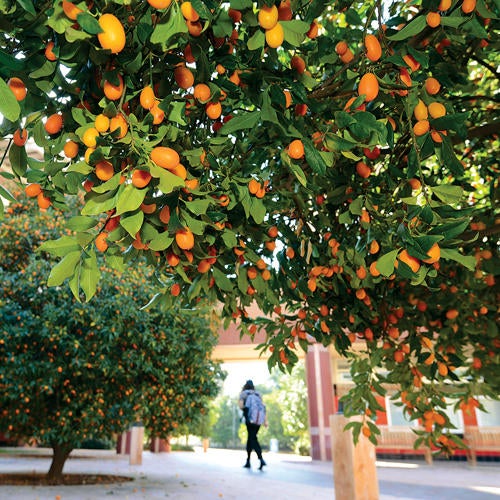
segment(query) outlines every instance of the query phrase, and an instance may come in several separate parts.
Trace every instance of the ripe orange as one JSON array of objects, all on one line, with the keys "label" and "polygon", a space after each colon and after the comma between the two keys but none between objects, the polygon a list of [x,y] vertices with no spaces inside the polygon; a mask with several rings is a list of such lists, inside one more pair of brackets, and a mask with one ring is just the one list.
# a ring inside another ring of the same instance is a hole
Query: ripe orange
[{"label": "ripe orange", "polygon": [[278,22],[278,9],[274,4],[270,7],[264,4],[260,10],[259,9],[258,16],[258,21],[261,28],[268,30],[274,28]]},{"label": "ripe orange", "polygon": [[440,11],[444,11],[448,10],[451,6],[452,2],[452,0],[441,0],[439,4],[438,9]]},{"label": "ripe orange", "polygon": [[65,143],[63,150],[66,157],[71,159],[76,157],[77,156],[79,147],[77,143],[71,140]]},{"label": "ripe orange", "polygon": [[18,129],[14,132],[13,136],[13,140],[14,144],[20,147],[24,146],[27,141],[28,137],[28,134],[26,129]]},{"label": "ripe orange", "polygon": [[153,124],[157,125],[161,123],[164,119],[165,117],[165,113],[159,106],[157,101],[150,110],[150,112],[153,116]]},{"label": "ripe orange", "polygon": [[302,57],[298,56],[299,55],[295,55],[293,56],[292,56],[290,64],[292,69],[294,69],[298,74],[302,74],[305,72],[306,68],[306,64]]},{"label": "ripe orange", "polygon": [[377,78],[373,73],[365,73],[361,78],[358,88],[358,95],[365,95],[365,101],[369,102],[375,99],[379,92],[379,86]]},{"label": "ripe orange", "polygon": [[201,83],[198,84],[194,86],[193,94],[194,98],[200,101],[204,102],[209,100],[211,96],[211,92],[210,88],[207,84]]},{"label": "ripe orange", "polygon": [[428,111],[427,107],[423,101],[419,99],[418,104],[415,106],[414,111],[414,115],[417,121],[423,120],[427,120],[428,118]]},{"label": "ripe orange", "polygon": [[36,183],[30,183],[32,184],[28,184],[25,188],[25,192],[28,197],[37,197],[42,191],[40,184]]},{"label": "ripe orange", "polygon": [[123,93],[124,89],[124,82],[122,76],[118,74],[118,78],[119,82],[117,86],[107,81],[104,82],[103,90],[106,97],[110,100],[116,100],[120,99]]},{"label": "ripe orange", "polygon": [[140,189],[143,188],[148,185],[152,177],[150,173],[147,171],[138,169],[134,169],[131,176],[132,184],[136,187]]},{"label": "ripe orange", "polygon": [[443,141],[443,136],[447,135],[447,132],[445,131],[441,131],[431,130],[431,132],[430,132],[432,140],[437,143],[442,143]]},{"label": "ripe orange", "polygon": [[344,55],[347,51],[348,50],[348,46],[346,42],[345,41],[341,41],[337,43],[335,48],[335,52],[340,56]]},{"label": "ripe orange", "polygon": [[439,118],[446,115],[446,109],[444,105],[438,102],[433,102],[429,104],[428,108],[430,116],[435,119]]},{"label": "ripe orange", "polygon": [[55,45],[53,41],[49,41],[46,46],[45,51],[45,55],[46,59],[53,62],[54,61],[57,59],[57,56],[54,54],[53,49]]},{"label": "ripe orange", "polygon": [[126,40],[125,32],[122,24],[118,18],[112,14],[106,13],[101,16],[98,21],[103,31],[97,35],[101,46],[104,49],[109,49],[114,54],[121,52],[125,46]]},{"label": "ripe orange", "polygon": [[356,171],[359,176],[363,178],[368,178],[371,174],[371,168],[365,163],[363,161],[359,161],[356,165]]},{"label": "ripe orange", "polygon": [[279,5],[278,8],[278,17],[280,21],[287,21],[292,20],[293,14],[291,8],[291,4],[290,0],[282,0]]},{"label": "ripe orange", "polygon": [[27,90],[25,86],[23,81],[19,78],[15,77],[13,77],[9,79],[7,83],[10,89],[13,93],[17,101],[21,101],[24,100],[27,94]]},{"label": "ripe orange", "polygon": [[424,259],[423,262],[430,264],[432,264],[436,262],[440,259],[440,256],[441,252],[438,243],[434,243],[431,248],[427,251],[427,255],[430,257],[428,259]]},{"label": "ripe orange", "polygon": [[413,128],[414,134],[417,136],[421,136],[428,132],[430,128],[430,124],[428,120],[421,120],[416,123],[415,124]]},{"label": "ripe orange", "polygon": [[400,252],[400,253],[397,258],[398,259],[408,265],[413,272],[416,273],[420,268],[420,261],[416,258],[410,255],[406,249],[405,249]]},{"label": "ripe orange", "polygon": [[110,129],[109,127],[110,132],[114,132],[119,130],[118,139],[124,138],[128,131],[128,124],[124,116],[121,113],[110,119]]},{"label": "ripe orange", "polygon": [[171,295],[173,296],[177,296],[180,294],[181,290],[180,284],[176,283],[172,285],[171,290]]},{"label": "ripe orange", "polygon": [[201,22],[199,21],[194,22],[187,20],[186,19],[187,28],[188,26],[188,31],[191,36],[196,37],[200,36],[203,30],[203,26]]},{"label": "ripe orange", "polygon": [[183,65],[180,65],[175,68],[174,73],[174,77],[176,82],[179,87],[183,89],[187,89],[193,86],[194,82],[194,76],[190,69]]},{"label": "ripe orange", "polygon": [[97,178],[103,181],[106,181],[112,178],[114,174],[114,167],[109,161],[105,160],[101,160],[96,164],[95,169],[95,174]]},{"label": "ripe orange", "polygon": [[193,234],[189,228],[185,228],[176,232],[175,237],[176,242],[180,249],[185,250],[191,250],[194,246],[194,242],[195,242]]},{"label": "ripe orange", "polygon": [[97,235],[95,239],[95,245],[97,250],[101,252],[105,252],[108,248],[108,244],[106,240],[108,235],[107,231],[103,231]]},{"label": "ripe orange", "polygon": [[356,275],[357,275],[359,279],[364,280],[367,276],[367,272],[365,267],[364,266],[360,266],[356,271]]},{"label": "ripe orange", "polygon": [[169,223],[170,219],[170,207],[167,205],[166,205],[160,210],[159,217],[160,221],[164,224],[166,225]]},{"label": "ripe orange", "polygon": [[307,37],[311,39],[316,39],[319,33],[319,26],[317,22],[315,21],[313,21],[310,25],[308,32],[306,34]]},{"label": "ripe orange", "polygon": [[461,7],[462,11],[466,14],[472,13],[475,9],[476,7],[476,0],[464,0]]},{"label": "ripe orange", "polygon": [[189,21],[194,22],[198,21],[199,17],[199,15],[192,5],[190,1],[186,1],[181,4],[181,11],[185,19]]},{"label": "ripe orange", "polygon": [[372,240],[369,247],[369,253],[373,255],[379,252],[380,248],[380,246],[377,240]]},{"label": "ripe orange", "polygon": [[237,23],[241,21],[242,17],[242,15],[241,11],[231,8],[229,8],[228,13],[229,17],[232,19],[233,23]]},{"label": "ripe orange", "polygon": [[174,167],[175,168],[170,169],[170,172],[184,180],[187,178],[187,171],[185,167],[181,164],[179,162],[179,164]]},{"label": "ripe orange", "polygon": [[430,95],[434,95],[438,93],[440,91],[441,85],[438,80],[432,77],[430,77],[426,79],[425,84],[425,88],[428,94]]},{"label": "ripe orange", "polygon": [[55,113],[48,117],[46,123],[45,121],[44,127],[47,133],[51,135],[54,135],[58,133],[62,130],[63,124],[63,118],[61,114]]},{"label": "ripe orange", "polygon": [[411,70],[412,71],[417,71],[420,67],[421,66],[419,62],[411,55],[407,54],[403,56],[403,59],[408,66]]},{"label": "ripe orange", "polygon": [[140,105],[145,109],[149,110],[155,105],[156,101],[154,90],[149,86],[145,86],[141,91],[140,96]]},{"label": "ripe orange", "polygon": [[45,196],[43,192],[40,192],[37,196],[37,201],[39,208],[43,210],[46,209],[51,206],[52,202],[49,198]]},{"label": "ripe orange", "polygon": [[85,130],[85,131],[82,137],[82,140],[83,144],[89,148],[95,148],[97,144],[96,139],[99,135],[99,134],[98,130],[92,127]]},{"label": "ripe orange", "polygon": [[157,146],[151,151],[150,157],[153,162],[160,167],[165,168],[169,170],[174,169],[180,162],[180,158],[178,153],[173,149],[169,147]]},{"label": "ripe orange", "polygon": [[99,114],[98,116],[97,114],[94,124],[94,128],[100,133],[104,133],[108,131],[110,124],[110,120],[107,116],[103,114]]},{"label": "ripe orange", "polygon": [[147,0],[149,4],[150,5],[154,8],[158,10],[167,9],[170,5],[172,0]]},{"label": "ripe orange", "polygon": [[416,190],[414,191],[421,189],[422,185],[420,180],[415,178],[412,178],[408,180],[409,185],[411,186],[412,190]]},{"label": "ripe orange", "polygon": [[210,102],[205,105],[205,111],[208,118],[215,120],[219,118],[221,116],[222,112],[222,106],[220,102]]},{"label": "ripe orange", "polygon": [[73,3],[66,0],[62,0],[62,7],[65,14],[68,18],[72,20],[76,20],[77,19],[77,15],[83,11],[74,4]]},{"label": "ripe orange", "polygon": [[268,230],[267,232],[268,236],[272,238],[276,238],[278,235],[278,228],[275,226],[271,226]]},{"label": "ripe orange", "polygon": [[288,155],[293,159],[299,159],[303,157],[304,155],[304,147],[303,142],[299,139],[297,139],[292,141],[289,145],[287,149]]},{"label": "ripe orange", "polygon": [[459,311],[456,309],[451,309],[446,312],[446,318],[450,320],[456,319],[459,315]]},{"label": "ripe orange", "polygon": [[377,277],[381,274],[376,267],[377,261],[375,261],[371,263],[369,267],[370,273],[373,277]]},{"label": "ripe orange", "polygon": [[379,60],[382,54],[382,49],[380,43],[378,39],[375,35],[369,34],[365,36],[364,43],[366,50],[366,55],[370,61],[375,62]]},{"label": "ripe orange", "polygon": [[346,52],[340,56],[341,61],[345,64],[347,64],[353,61],[354,59],[354,54],[350,48],[347,48]]},{"label": "ripe orange", "polygon": [[426,21],[428,26],[432,28],[435,28],[441,24],[441,17],[439,13],[437,12],[429,12],[426,17]]},{"label": "ripe orange", "polygon": [[284,40],[284,29],[279,21],[273,28],[266,30],[265,35],[266,42],[269,47],[273,48],[277,48],[281,46]]}]

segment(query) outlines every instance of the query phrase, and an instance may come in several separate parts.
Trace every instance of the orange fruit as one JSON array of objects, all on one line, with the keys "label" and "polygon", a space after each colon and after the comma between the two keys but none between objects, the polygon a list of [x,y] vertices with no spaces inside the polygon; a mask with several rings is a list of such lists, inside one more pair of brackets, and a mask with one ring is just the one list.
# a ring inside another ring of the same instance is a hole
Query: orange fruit
[{"label": "orange fruit", "polygon": [[229,17],[232,19],[233,23],[237,23],[241,21],[242,17],[242,15],[241,11],[231,8],[229,8],[228,13]]},{"label": "orange fruit", "polygon": [[147,171],[138,169],[134,169],[131,177],[132,183],[135,187],[140,188],[138,189],[143,188],[148,185],[152,177],[150,173]]},{"label": "orange fruit", "polygon": [[337,43],[335,48],[335,52],[340,56],[344,55],[347,51],[348,50],[348,46],[346,42],[345,41],[341,41]]},{"label": "orange fruit", "polygon": [[180,294],[181,290],[180,284],[176,283],[172,285],[171,290],[171,295],[173,296],[177,296]]},{"label": "orange fruit", "polygon": [[40,192],[37,196],[37,202],[40,209],[47,209],[52,204],[51,200],[47,197],[45,196],[43,192]]},{"label": "orange fruit", "polygon": [[94,242],[95,242],[96,249],[101,252],[105,252],[108,248],[107,238],[108,234],[106,231],[103,231],[97,235]]},{"label": "orange fruit", "polygon": [[261,184],[257,181],[255,179],[251,179],[248,184],[248,189],[250,193],[254,195],[258,192],[261,187]]},{"label": "orange fruit", "polygon": [[284,90],[283,92],[285,96],[285,107],[288,108],[291,106],[292,102],[292,96],[290,91],[288,90]]},{"label": "orange fruit", "polygon": [[433,102],[429,104],[428,108],[430,116],[434,119],[436,119],[446,115],[446,109],[444,105],[438,102]]},{"label": "orange fruit", "polygon": [[169,223],[170,219],[170,207],[167,205],[166,205],[160,210],[159,217],[160,221],[164,224],[166,225]]},{"label": "orange fruit", "polygon": [[110,119],[110,129],[109,127],[110,132],[114,132],[118,130],[120,131],[117,137],[119,139],[124,138],[128,131],[128,124],[124,116],[121,113]]},{"label": "orange fruit", "polygon": [[55,135],[61,131],[63,126],[63,118],[61,114],[55,113],[48,117],[44,125],[46,132],[51,135]]},{"label": "orange fruit", "polygon": [[459,311],[456,309],[451,309],[446,312],[446,318],[450,320],[456,319],[459,315]]},{"label": "orange fruit", "polygon": [[406,249],[405,249],[400,252],[400,253],[397,258],[398,259],[402,262],[409,266],[411,270],[415,273],[420,269],[420,261],[416,258],[410,255]]},{"label": "orange fruit", "polygon": [[65,14],[68,18],[72,20],[76,20],[79,13],[84,12],[74,4],[73,3],[66,0],[62,0],[62,7]]},{"label": "orange fruit", "polygon": [[186,22],[188,29],[189,34],[194,37],[196,37],[200,36],[203,30],[203,26],[202,26],[201,22],[197,21],[198,22],[194,22],[187,20]]},{"label": "orange fruit", "polygon": [[198,21],[199,17],[199,15],[192,5],[190,1],[186,1],[181,4],[181,11],[185,19],[189,21],[194,22]]},{"label": "orange fruit", "polygon": [[278,9],[275,4],[271,6],[263,5],[261,9],[259,10],[258,15],[258,21],[261,28],[268,30],[274,28],[278,22]]},{"label": "orange fruit", "polygon": [[409,185],[411,186],[412,190],[417,190],[421,189],[422,185],[420,180],[415,178],[413,178],[408,180]]},{"label": "orange fruit", "polygon": [[345,64],[347,64],[353,61],[354,57],[354,53],[352,52],[350,48],[348,48],[345,53],[340,56],[341,61]]},{"label": "orange fruit", "polygon": [[275,226],[271,226],[268,230],[267,232],[268,236],[272,238],[276,238],[278,235],[278,228]]},{"label": "orange fruit", "polygon": [[376,77],[373,73],[366,73],[361,77],[358,88],[358,95],[365,95],[365,101],[369,102],[375,99],[379,92],[379,86],[378,81]]},{"label": "orange fruit", "polygon": [[425,88],[428,94],[430,95],[434,95],[438,93],[440,91],[441,85],[438,80],[432,77],[430,77],[426,79],[425,84]]},{"label": "orange fruit", "polygon": [[441,17],[439,13],[437,12],[429,12],[426,17],[426,21],[428,26],[432,28],[435,28],[441,24]]},{"label": "orange fruit", "polygon": [[279,21],[273,28],[266,30],[265,35],[266,42],[269,47],[273,48],[277,48],[281,46],[284,40],[284,31],[282,26]]},{"label": "orange fruit", "polygon": [[183,89],[187,89],[193,86],[194,82],[194,76],[190,69],[183,65],[180,65],[175,68],[174,73],[174,77],[176,82],[179,87]]},{"label": "orange fruit", "polygon": [[309,29],[306,34],[307,37],[311,39],[316,39],[319,33],[319,26],[317,22],[316,21],[312,21],[314,22],[311,22]]},{"label": "orange fruit", "polygon": [[381,274],[376,267],[377,262],[375,261],[370,264],[369,269],[370,273],[373,277],[377,277]]},{"label": "orange fruit", "polygon": [[180,162],[180,158],[178,153],[173,149],[169,147],[157,146],[151,151],[150,157],[153,162],[160,167],[170,170],[176,167]]},{"label": "orange fruit", "polygon": [[439,243],[434,243],[431,248],[427,251],[427,255],[430,257],[428,259],[424,259],[423,262],[430,264],[432,264],[436,262],[440,259],[440,248],[438,244]]},{"label": "orange fruit", "polygon": [[87,163],[90,164],[90,158],[91,154],[95,152],[95,148],[87,148],[84,155],[84,158]]},{"label": "orange fruit", "polygon": [[93,127],[86,129],[83,134],[82,139],[83,144],[89,148],[95,148],[97,144],[96,138],[99,137],[99,131]]},{"label": "orange fruit", "polygon": [[476,7],[476,0],[464,0],[461,7],[462,11],[466,14],[472,13],[475,9]]},{"label": "orange fruit", "polygon": [[366,278],[367,276],[367,272],[365,267],[364,266],[360,266],[356,271],[356,276],[357,274],[358,278],[362,280]]},{"label": "orange fruit", "polygon": [[303,157],[304,155],[304,147],[303,142],[299,139],[297,139],[292,141],[289,145],[287,149],[287,152],[290,158],[295,159],[299,159]]},{"label": "orange fruit", "polygon": [[37,197],[42,191],[40,184],[36,183],[30,183],[32,184],[28,184],[25,188],[25,192],[28,197]]},{"label": "orange fruit", "polygon": [[298,72],[296,73],[302,74],[305,72],[306,68],[306,64],[304,60],[300,56],[296,55],[295,55],[293,56],[292,56],[290,64],[292,69],[293,69]]},{"label": "orange fruit", "polygon": [[371,174],[371,168],[365,163],[363,161],[359,161],[356,165],[356,171],[359,176],[363,178],[368,178]]},{"label": "orange fruit", "polygon": [[95,169],[95,173],[96,177],[102,181],[106,181],[112,178],[114,174],[114,167],[109,161],[105,160],[101,160],[96,164]]},{"label": "orange fruit", "polygon": [[150,112],[153,116],[153,124],[157,125],[161,123],[164,119],[165,117],[165,113],[159,106],[157,101],[150,110]]},{"label": "orange fruit", "polygon": [[76,157],[78,153],[79,147],[77,143],[71,140],[65,143],[63,150],[66,157],[71,159]]},{"label": "orange fruit", "polygon": [[293,14],[291,9],[291,5],[290,0],[284,0],[282,1],[281,1],[278,7],[278,16],[279,20],[287,21],[292,20]]},{"label": "orange fruit", "polygon": [[373,255],[374,254],[378,253],[380,249],[380,246],[377,240],[372,240],[369,246],[369,253]]},{"label": "orange fruit", "polygon": [[211,92],[210,87],[206,84],[202,83],[198,83],[200,84],[195,85],[193,92],[193,97],[198,100],[204,102],[209,100],[211,96]]},{"label": "orange fruit", "polygon": [[439,4],[438,9],[440,11],[444,11],[448,10],[451,6],[452,2],[452,0],[441,0]]},{"label": "orange fruit", "polygon": [[184,180],[187,178],[187,171],[185,167],[181,164],[179,162],[179,164],[174,167],[175,168],[170,169],[170,172]]},{"label": "orange fruit", "polygon": [[420,64],[414,57],[409,54],[403,55],[403,59],[408,66],[411,70],[412,71],[416,71],[420,68]]},{"label": "orange fruit", "polygon": [[180,249],[185,250],[191,250],[194,246],[194,235],[188,227],[183,229],[176,232],[175,237],[176,242]]},{"label": "orange fruit", "polygon": [[155,105],[156,101],[154,90],[149,86],[145,86],[141,91],[140,96],[140,105],[145,109],[149,110]]},{"label": "orange fruit", "polygon": [[366,55],[370,61],[375,62],[379,60],[382,54],[382,49],[380,43],[378,39],[375,35],[369,34],[365,36],[364,43],[366,50]]},{"label": "orange fruit", "polygon": [[103,91],[106,97],[110,100],[116,100],[120,99],[123,93],[124,89],[124,82],[122,76],[118,74],[118,78],[119,82],[117,86],[107,81],[104,82]]},{"label": "orange fruit", "polygon": [[125,32],[122,24],[118,18],[112,14],[106,13],[99,18],[98,22],[103,31],[97,35],[100,44],[103,49],[108,49],[114,54],[121,52],[125,46],[126,40]]},{"label": "orange fruit", "polygon": [[443,141],[443,136],[446,135],[446,131],[441,131],[431,130],[431,132],[430,132],[432,140],[437,143],[442,143]]},{"label": "orange fruit", "polygon": [[46,46],[45,51],[45,55],[46,59],[53,62],[53,61],[57,60],[57,56],[54,54],[53,49],[55,45],[53,41],[49,41]]},{"label": "orange fruit", "polygon": [[21,101],[24,100],[27,94],[27,90],[24,83],[21,79],[16,77],[13,77],[8,80],[7,84],[14,95],[17,101]]},{"label": "orange fruit", "polygon": [[13,136],[13,140],[14,144],[20,147],[24,146],[27,141],[28,137],[28,134],[26,129],[18,129],[14,132]]},{"label": "orange fruit", "polygon": [[110,124],[110,120],[107,116],[103,114],[99,114],[98,116],[97,114],[94,124],[94,128],[100,133],[104,133],[108,131]]},{"label": "orange fruit", "polygon": [[205,105],[205,111],[208,118],[215,120],[219,118],[221,116],[222,112],[222,107],[220,102],[210,102]]},{"label": "orange fruit", "polygon": [[150,5],[154,8],[158,10],[167,9],[170,5],[172,0],[147,0],[149,4]]},{"label": "orange fruit", "polygon": [[414,124],[413,130],[416,136],[421,136],[428,132],[430,128],[430,124],[428,120],[421,120]]},{"label": "orange fruit", "polygon": [[418,104],[415,106],[414,111],[414,115],[417,121],[423,120],[427,120],[428,118],[428,111],[427,107],[423,101],[419,99]]}]

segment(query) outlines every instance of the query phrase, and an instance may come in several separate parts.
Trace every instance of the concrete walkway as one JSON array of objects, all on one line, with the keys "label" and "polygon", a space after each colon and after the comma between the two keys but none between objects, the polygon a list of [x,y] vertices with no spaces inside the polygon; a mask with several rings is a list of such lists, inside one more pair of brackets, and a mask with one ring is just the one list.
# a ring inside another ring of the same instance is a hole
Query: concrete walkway
[{"label": "concrete walkway", "polygon": [[[257,469],[257,461],[254,455],[252,469],[243,469],[244,452],[240,451],[210,449],[205,454],[201,449],[194,452],[178,452],[155,454],[144,452],[142,466],[129,466],[128,457],[118,456],[112,451],[81,450],[73,452],[64,469],[65,473],[95,473],[124,475],[136,478],[131,482],[108,485],[34,487],[0,486],[0,500],[55,500],[57,495],[62,500],[108,500],[112,498],[123,500],[153,500],[158,499],[193,500],[232,499],[259,500],[318,500],[335,498],[331,463],[312,461],[308,458],[284,454],[268,453],[264,456],[268,464],[262,472]],[[416,499],[447,500],[500,500],[500,462],[481,463],[475,468],[469,467],[466,462],[435,461],[430,467],[421,459],[400,461],[388,460],[377,462],[381,500],[411,500]],[[47,471],[51,460],[47,455],[38,457],[0,454],[0,472]]]}]

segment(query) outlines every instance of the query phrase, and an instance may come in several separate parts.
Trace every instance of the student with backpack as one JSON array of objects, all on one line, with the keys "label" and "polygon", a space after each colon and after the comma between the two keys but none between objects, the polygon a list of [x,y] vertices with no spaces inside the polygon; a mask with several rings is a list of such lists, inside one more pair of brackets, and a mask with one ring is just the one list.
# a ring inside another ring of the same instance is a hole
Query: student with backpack
[{"label": "student with backpack", "polygon": [[256,391],[252,380],[248,380],[243,387],[239,397],[239,406],[243,413],[245,420],[247,431],[247,442],[246,444],[247,458],[244,468],[250,468],[250,458],[252,450],[254,449],[260,461],[259,470],[262,470],[266,463],[263,459],[261,446],[258,441],[257,435],[261,425],[267,425],[266,414],[266,409],[260,394]]}]

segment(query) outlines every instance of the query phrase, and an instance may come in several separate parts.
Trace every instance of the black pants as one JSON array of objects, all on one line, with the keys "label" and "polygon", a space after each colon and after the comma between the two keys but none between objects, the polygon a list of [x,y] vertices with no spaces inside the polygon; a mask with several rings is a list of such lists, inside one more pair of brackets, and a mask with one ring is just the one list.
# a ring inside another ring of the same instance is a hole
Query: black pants
[{"label": "black pants", "polygon": [[247,442],[246,446],[247,456],[249,459],[252,451],[255,450],[259,459],[262,459],[262,450],[260,445],[258,441],[257,435],[260,428],[260,425],[249,423],[246,424],[247,430]]}]

